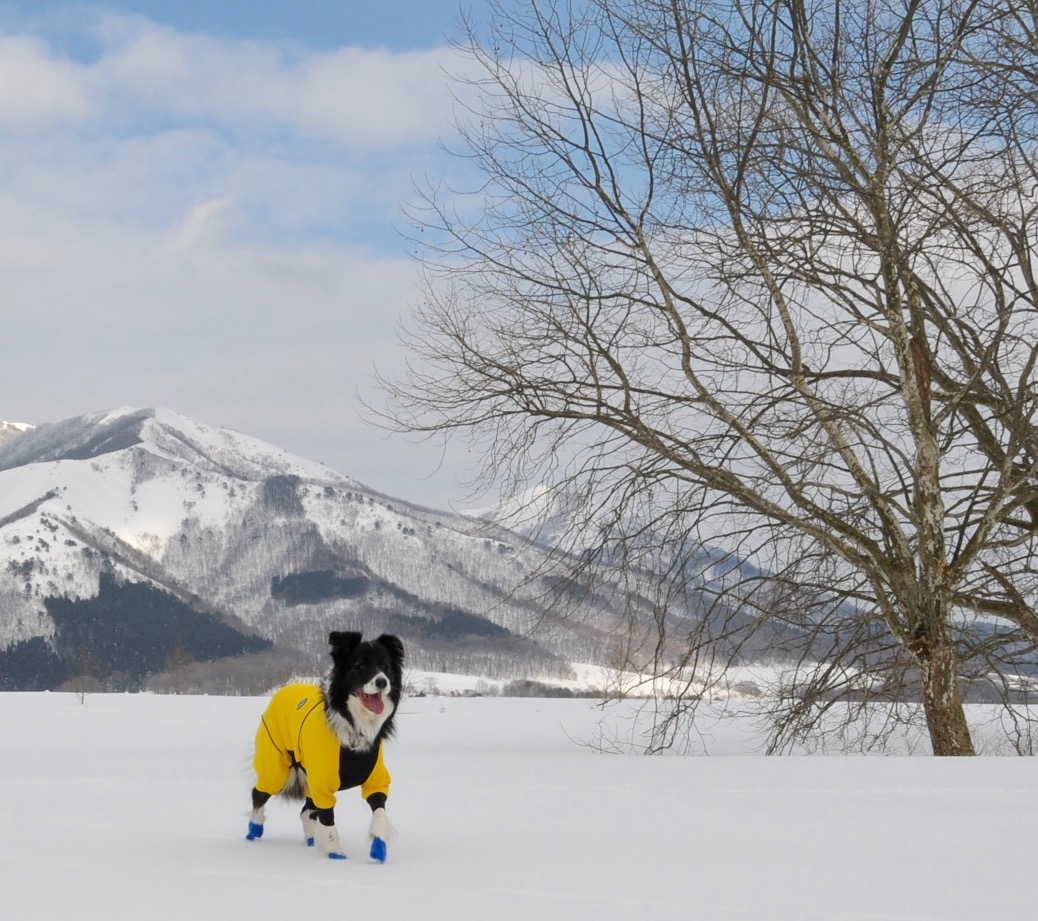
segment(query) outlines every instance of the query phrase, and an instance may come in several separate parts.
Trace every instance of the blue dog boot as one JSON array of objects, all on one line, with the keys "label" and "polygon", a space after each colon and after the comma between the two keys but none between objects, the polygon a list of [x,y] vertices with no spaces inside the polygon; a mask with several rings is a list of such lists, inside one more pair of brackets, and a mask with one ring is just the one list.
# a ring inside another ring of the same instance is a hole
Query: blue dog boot
[{"label": "blue dog boot", "polygon": [[248,832],[245,839],[251,841],[260,839],[263,834],[264,828],[263,824],[250,821],[248,825]]},{"label": "blue dog boot", "polygon": [[373,836],[370,849],[370,858],[379,863],[384,863],[387,856],[387,846],[385,840]]},{"label": "blue dog boot", "polygon": [[392,829],[384,806],[379,806],[373,810],[369,832],[371,839],[369,855],[372,860],[379,863],[384,863],[387,855],[387,842],[390,836]]}]

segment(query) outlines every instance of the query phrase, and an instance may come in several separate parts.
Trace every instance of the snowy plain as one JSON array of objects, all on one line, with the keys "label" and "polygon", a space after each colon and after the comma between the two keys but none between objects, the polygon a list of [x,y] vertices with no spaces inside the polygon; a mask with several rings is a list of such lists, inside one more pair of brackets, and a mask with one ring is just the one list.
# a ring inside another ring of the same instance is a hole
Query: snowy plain
[{"label": "snowy plain", "polygon": [[340,793],[337,819],[349,860],[331,862],[303,845],[295,807],[273,801],[262,841],[246,842],[251,741],[266,700],[255,698],[0,693],[0,863],[2,916],[13,920],[313,918],[529,921],[681,918],[711,921],[956,921],[1035,917],[1038,850],[1038,766],[1033,758],[934,759],[929,757],[833,756],[767,758],[753,754],[752,730],[735,722],[711,728],[709,757],[604,754],[585,742],[630,732],[638,702],[623,702],[604,711],[588,700],[405,697],[386,759],[394,778],[388,809],[396,831],[384,866],[366,859],[367,808],[355,791]]}]

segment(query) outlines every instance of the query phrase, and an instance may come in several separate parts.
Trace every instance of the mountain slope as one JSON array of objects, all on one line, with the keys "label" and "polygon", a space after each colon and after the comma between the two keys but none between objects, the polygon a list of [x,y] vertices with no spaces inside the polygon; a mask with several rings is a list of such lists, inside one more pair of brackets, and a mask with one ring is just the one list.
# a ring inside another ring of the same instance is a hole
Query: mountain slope
[{"label": "mountain slope", "polygon": [[[290,661],[323,663],[327,630],[344,627],[400,633],[408,643],[412,665],[450,671],[474,667],[491,677],[564,673],[566,660],[598,661],[608,654],[608,605],[590,606],[571,622],[547,618],[541,596],[553,586],[548,553],[502,527],[393,500],[331,470],[239,433],[209,427],[164,409],[119,409],[20,430],[0,444],[0,647],[10,655],[32,639],[60,651],[80,603],[85,613],[107,574],[109,591],[145,582],[186,607],[271,643]],[[62,627],[53,598],[71,605]],[[171,656],[178,641],[171,631],[163,640]]]}]

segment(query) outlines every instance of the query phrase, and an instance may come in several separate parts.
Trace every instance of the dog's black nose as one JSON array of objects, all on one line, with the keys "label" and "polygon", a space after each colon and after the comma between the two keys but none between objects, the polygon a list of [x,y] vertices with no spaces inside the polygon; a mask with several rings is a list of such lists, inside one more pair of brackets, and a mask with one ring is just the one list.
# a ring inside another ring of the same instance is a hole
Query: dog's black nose
[{"label": "dog's black nose", "polygon": [[388,685],[388,680],[384,676],[380,676],[375,679],[375,683],[376,687],[380,690],[384,690]]}]

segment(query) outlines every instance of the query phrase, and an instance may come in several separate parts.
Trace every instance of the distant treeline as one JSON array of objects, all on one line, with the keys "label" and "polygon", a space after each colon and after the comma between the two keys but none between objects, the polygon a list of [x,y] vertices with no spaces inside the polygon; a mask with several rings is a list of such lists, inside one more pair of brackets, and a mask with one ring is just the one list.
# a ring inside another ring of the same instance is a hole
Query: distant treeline
[{"label": "distant treeline", "polygon": [[51,641],[39,637],[18,643],[0,652],[0,690],[51,690],[76,679],[90,679],[93,684],[116,690],[138,690],[151,674],[193,662],[204,662],[260,651],[272,646],[269,640],[245,634],[210,613],[199,612],[174,595],[147,583],[119,582],[111,573],[101,572],[98,595],[89,599],[49,598],[43,602],[56,627]]}]

